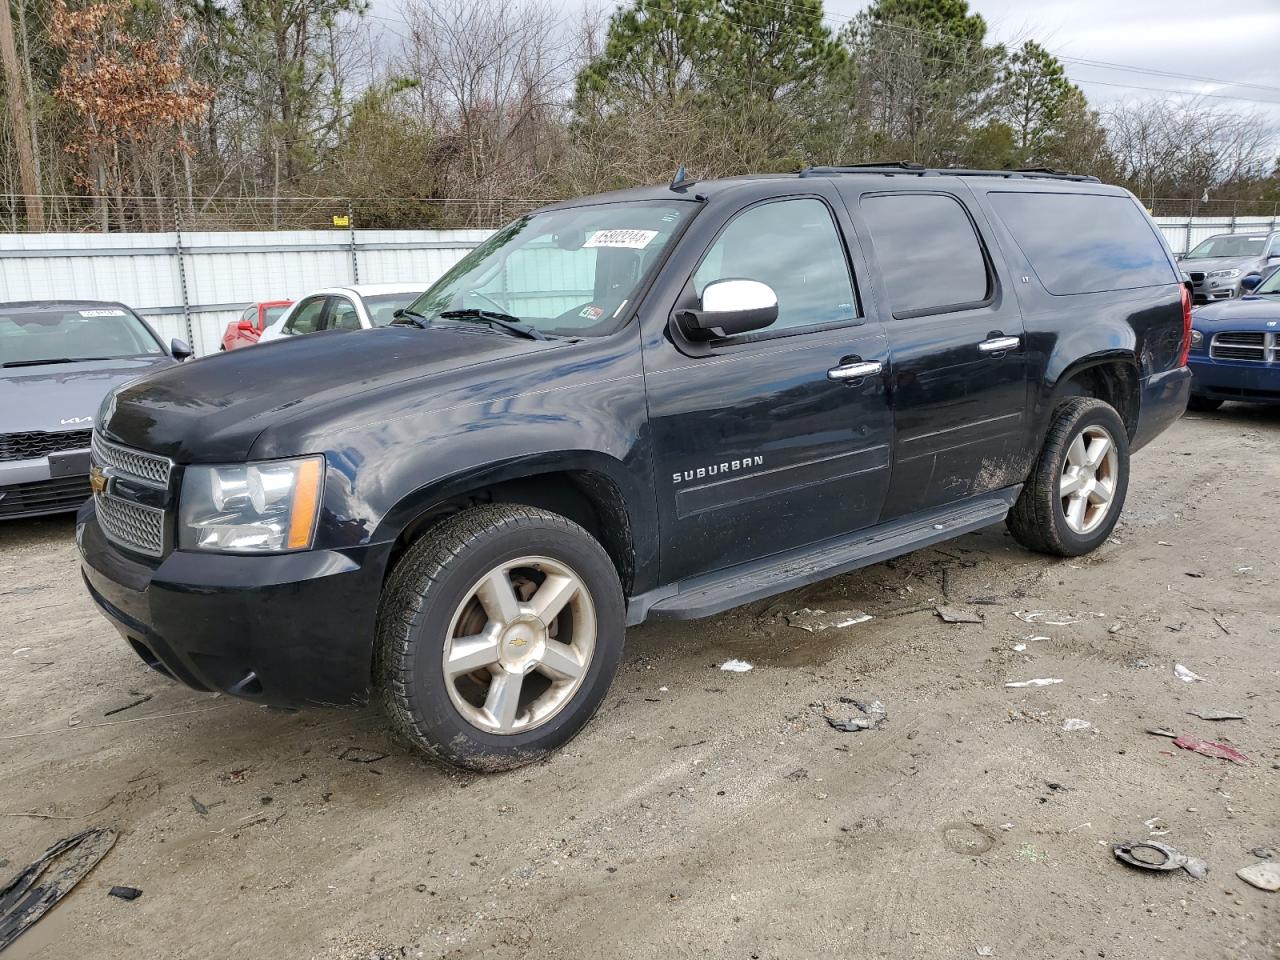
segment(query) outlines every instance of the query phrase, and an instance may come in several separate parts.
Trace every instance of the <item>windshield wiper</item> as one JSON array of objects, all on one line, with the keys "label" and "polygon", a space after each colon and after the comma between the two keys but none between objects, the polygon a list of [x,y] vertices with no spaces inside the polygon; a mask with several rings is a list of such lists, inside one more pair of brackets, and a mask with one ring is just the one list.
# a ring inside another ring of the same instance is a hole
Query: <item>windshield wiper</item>
[{"label": "windshield wiper", "polygon": [[11,361],[3,362],[0,366],[5,368],[29,366],[94,361],[116,359],[111,357],[61,357],[44,359]]},{"label": "windshield wiper", "polygon": [[477,320],[489,323],[495,327],[532,340],[544,341],[549,339],[547,335],[533,326],[522,322],[514,316],[496,311],[471,308],[445,311],[438,315],[443,319],[468,320]]},{"label": "windshield wiper", "polygon": [[412,325],[424,329],[430,325],[429,319],[423,315],[407,308],[403,308],[396,312],[395,318],[391,321],[390,325]]}]

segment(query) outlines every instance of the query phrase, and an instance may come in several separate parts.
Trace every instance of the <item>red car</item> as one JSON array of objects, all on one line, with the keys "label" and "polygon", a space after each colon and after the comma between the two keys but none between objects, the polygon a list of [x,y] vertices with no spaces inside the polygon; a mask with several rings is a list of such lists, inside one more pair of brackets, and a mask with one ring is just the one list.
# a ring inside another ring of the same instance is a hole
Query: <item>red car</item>
[{"label": "red car", "polygon": [[266,326],[278,319],[288,307],[292,305],[292,301],[284,300],[277,300],[250,304],[237,321],[228,324],[223,336],[220,350],[226,351],[256,344]]}]

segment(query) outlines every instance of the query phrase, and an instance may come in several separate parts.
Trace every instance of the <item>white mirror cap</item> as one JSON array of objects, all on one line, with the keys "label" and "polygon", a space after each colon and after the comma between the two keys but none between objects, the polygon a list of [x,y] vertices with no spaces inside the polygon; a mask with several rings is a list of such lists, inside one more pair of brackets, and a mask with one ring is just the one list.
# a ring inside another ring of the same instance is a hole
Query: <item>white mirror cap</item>
[{"label": "white mirror cap", "polygon": [[770,286],[762,282],[748,279],[723,279],[709,283],[703,290],[701,308],[706,313],[732,313],[767,309],[777,306],[778,302],[776,294]]}]

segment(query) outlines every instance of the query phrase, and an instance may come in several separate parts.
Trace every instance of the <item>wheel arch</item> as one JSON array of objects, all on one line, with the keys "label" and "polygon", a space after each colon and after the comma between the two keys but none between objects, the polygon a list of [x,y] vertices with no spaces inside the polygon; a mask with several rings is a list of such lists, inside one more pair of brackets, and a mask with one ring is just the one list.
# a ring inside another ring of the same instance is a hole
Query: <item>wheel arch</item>
[{"label": "wheel arch", "polygon": [[1055,379],[1041,410],[1041,437],[1047,430],[1054,413],[1064,400],[1077,396],[1093,397],[1109,404],[1117,411],[1125,425],[1130,441],[1134,437],[1138,424],[1141,399],[1141,371],[1136,357],[1131,350],[1111,349],[1081,357],[1063,368]]},{"label": "wheel arch", "polygon": [[651,563],[656,562],[656,543],[649,544],[651,533],[640,522],[643,492],[624,463],[594,451],[569,451],[553,455],[534,455],[518,457],[465,470],[437,480],[406,495],[385,515],[376,538],[394,541],[387,565],[387,575],[405,549],[441,520],[481,503],[516,503],[548,510],[579,524],[601,543],[613,562],[625,595],[644,589]]}]

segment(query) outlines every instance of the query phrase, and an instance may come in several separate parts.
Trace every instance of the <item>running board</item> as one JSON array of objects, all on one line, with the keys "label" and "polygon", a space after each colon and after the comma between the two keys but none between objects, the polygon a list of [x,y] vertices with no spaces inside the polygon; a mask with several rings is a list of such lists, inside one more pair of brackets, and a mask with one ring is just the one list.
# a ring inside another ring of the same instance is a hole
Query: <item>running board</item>
[{"label": "running board", "polygon": [[878,525],[841,538],[821,542],[656,589],[631,598],[627,610],[627,625],[635,625],[648,620],[682,620],[706,617],[749,602],[785,592],[893,558],[1003,521],[1021,491],[1021,484],[982,495],[947,507]]}]

